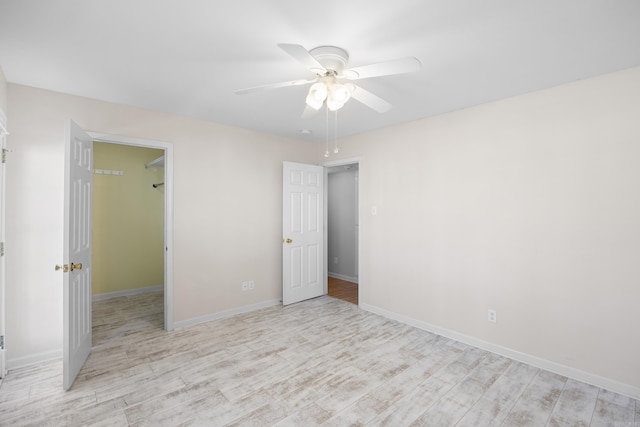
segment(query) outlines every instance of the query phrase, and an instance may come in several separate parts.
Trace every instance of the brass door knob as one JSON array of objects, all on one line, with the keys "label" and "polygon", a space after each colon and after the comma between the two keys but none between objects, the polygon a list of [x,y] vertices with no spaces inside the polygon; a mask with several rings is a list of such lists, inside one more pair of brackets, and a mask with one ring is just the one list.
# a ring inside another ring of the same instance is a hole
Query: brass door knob
[{"label": "brass door knob", "polygon": [[288,238],[282,240],[287,244],[292,243],[292,239]]},{"label": "brass door knob", "polygon": [[81,263],[77,264],[71,263],[70,268],[71,271],[77,270],[81,270],[82,269],[82,265]]}]

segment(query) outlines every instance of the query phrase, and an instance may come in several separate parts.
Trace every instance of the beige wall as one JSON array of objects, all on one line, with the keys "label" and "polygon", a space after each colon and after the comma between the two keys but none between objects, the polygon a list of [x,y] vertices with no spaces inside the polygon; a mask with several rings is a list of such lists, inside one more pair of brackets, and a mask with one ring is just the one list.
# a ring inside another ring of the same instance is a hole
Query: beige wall
[{"label": "beige wall", "polygon": [[[425,326],[458,334],[631,386],[624,390],[640,397],[640,341],[637,330],[640,317],[640,67],[350,138],[341,142],[341,157],[360,157],[361,242],[360,295],[365,307]],[[497,324],[487,322],[487,309],[497,309]],[[377,206],[377,216],[371,216],[371,206]]]},{"label": "beige wall", "polygon": [[93,209],[92,290],[94,295],[110,293],[160,285],[164,285],[164,187],[153,188],[153,183],[164,182],[164,167],[155,167],[145,168],[144,165],[164,154],[164,150],[115,144],[94,142],[94,169],[122,172],[122,175],[104,174],[94,174]]},{"label": "beige wall", "polygon": [[[7,224],[6,285],[6,334],[12,338],[7,353],[7,362],[10,367],[60,355],[62,346],[62,274],[53,270],[54,265],[62,262],[63,178],[65,121],[72,117],[84,130],[174,143],[174,321],[179,322],[240,307],[281,298],[282,160],[312,163],[320,157],[321,147],[301,140],[291,140],[198,120],[16,85],[8,84],[8,114],[11,127],[8,144],[13,151],[7,169]],[[255,280],[256,290],[242,293],[241,281]]]}]

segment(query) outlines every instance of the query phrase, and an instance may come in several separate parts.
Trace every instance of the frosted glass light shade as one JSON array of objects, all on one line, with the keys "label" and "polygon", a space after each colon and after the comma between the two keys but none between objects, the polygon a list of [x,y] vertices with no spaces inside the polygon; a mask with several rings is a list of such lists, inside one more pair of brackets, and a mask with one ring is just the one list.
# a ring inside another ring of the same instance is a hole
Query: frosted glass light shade
[{"label": "frosted glass light shade", "polygon": [[350,93],[344,85],[340,84],[334,84],[331,88],[331,94],[333,99],[344,104],[349,98],[350,97]]},{"label": "frosted glass light shade", "polygon": [[323,83],[319,82],[314,84],[310,87],[308,95],[306,99],[306,103],[312,108],[318,110],[322,105],[324,101],[327,97],[328,91],[327,86]]}]

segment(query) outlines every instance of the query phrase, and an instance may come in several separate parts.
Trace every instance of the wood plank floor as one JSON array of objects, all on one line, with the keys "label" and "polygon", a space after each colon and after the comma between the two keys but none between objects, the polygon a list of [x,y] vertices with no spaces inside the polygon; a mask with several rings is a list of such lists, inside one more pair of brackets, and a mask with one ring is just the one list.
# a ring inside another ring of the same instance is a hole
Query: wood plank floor
[{"label": "wood plank floor", "polygon": [[328,295],[354,304],[358,305],[358,285],[359,284],[336,278],[330,277],[328,279]]},{"label": "wood plank floor", "polygon": [[640,426],[640,402],[469,346],[361,310],[358,306],[327,296],[285,307],[277,306],[167,333],[162,330],[162,294],[154,293],[94,302],[94,344],[92,353],[70,391],[62,392],[61,360],[10,371],[0,386],[0,425],[85,426],[224,426],[316,426],[419,426]]}]

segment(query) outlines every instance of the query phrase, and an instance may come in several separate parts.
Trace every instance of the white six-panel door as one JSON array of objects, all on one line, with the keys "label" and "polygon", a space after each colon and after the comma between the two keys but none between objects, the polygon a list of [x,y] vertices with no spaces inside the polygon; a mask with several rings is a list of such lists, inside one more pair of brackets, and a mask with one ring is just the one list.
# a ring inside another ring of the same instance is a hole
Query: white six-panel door
[{"label": "white six-panel door", "polygon": [[283,304],[286,305],[323,295],[324,291],[323,277],[324,237],[323,229],[324,174],[323,167],[298,163],[284,162],[283,168]]},{"label": "white six-panel door", "polygon": [[91,276],[92,208],[92,179],[93,143],[91,138],[70,119],[66,128],[65,179],[64,249],[63,254],[66,272],[64,274],[63,287],[63,328],[63,386],[65,390],[69,389],[83,365],[91,350],[92,342],[92,299]]}]

